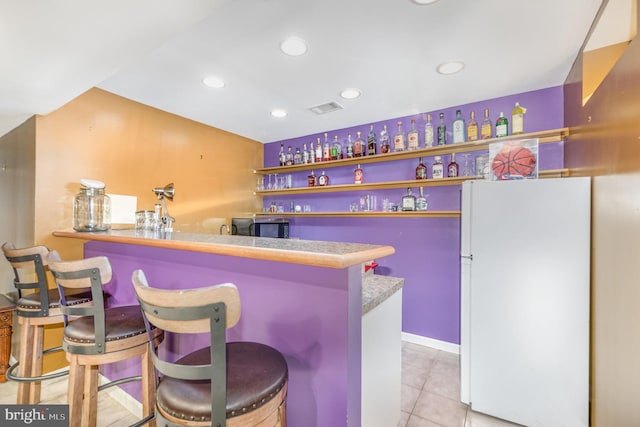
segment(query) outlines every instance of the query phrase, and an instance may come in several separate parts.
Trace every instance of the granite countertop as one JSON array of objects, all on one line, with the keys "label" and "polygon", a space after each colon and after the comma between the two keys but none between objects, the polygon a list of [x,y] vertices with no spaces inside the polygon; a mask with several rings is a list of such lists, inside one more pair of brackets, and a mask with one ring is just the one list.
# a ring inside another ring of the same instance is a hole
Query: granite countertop
[{"label": "granite countertop", "polygon": [[395,277],[375,275],[376,274],[363,274],[362,295],[362,315],[364,315],[380,304],[404,286],[404,279]]},{"label": "granite countertop", "polygon": [[393,254],[396,250],[390,246],[365,244],[270,238],[245,236],[178,232],[150,235],[130,230],[113,230],[106,232],[78,232],[71,230],[53,231],[53,236],[88,240],[139,245],[250,258],[340,269],[356,265]]}]

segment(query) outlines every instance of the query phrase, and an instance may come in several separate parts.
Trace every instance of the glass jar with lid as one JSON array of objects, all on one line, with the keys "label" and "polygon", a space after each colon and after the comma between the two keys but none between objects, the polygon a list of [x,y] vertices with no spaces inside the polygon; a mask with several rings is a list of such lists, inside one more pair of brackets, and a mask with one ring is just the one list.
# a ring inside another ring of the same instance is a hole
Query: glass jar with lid
[{"label": "glass jar with lid", "polygon": [[80,179],[81,187],[79,193],[74,197],[73,212],[73,229],[77,231],[88,232],[107,231],[111,225],[111,201],[109,196],[105,192],[105,184],[99,181],[88,179]]}]

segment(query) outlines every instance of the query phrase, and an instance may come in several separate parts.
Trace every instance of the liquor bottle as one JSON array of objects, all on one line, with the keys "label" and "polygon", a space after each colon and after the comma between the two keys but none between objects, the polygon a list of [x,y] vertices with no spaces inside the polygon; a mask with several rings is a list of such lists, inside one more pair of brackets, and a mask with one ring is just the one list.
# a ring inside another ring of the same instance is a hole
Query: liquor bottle
[{"label": "liquor bottle", "polygon": [[313,142],[314,141],[310,141],[309,151],[308,154],[309,160],[310,161],[306,162],[312,164],[315,163],[315,148]]},{"label": "liquor bottle", "polygon": [[478,138],[478,124],[475,117],[475,112],[471,111],[470,115],[470,119],[467,125],[467,140],[471,142],[472,141],[476,141]]},{"label": "liquor bottle", "polygon": [[395,152],[400,152],[405,150],[406,149],[405,144],[405,138],[404,131],[402,127],[402,122],[398,120],[397,125],[397,132],[395,133],[393,141],[394,141],[394,147],[393,147]]},{"label": "liquor bottle", "polygon": [[330,160],[337,160],[341,157],[340,156],[342,150],[342,147],[340,143],[337,135],[334,135],[334,140],[331,146],[330,151]]},{"label": "liquor bottle", "polygon": [[325,173],[323,170],[320,176],[317,178],[317,182],[318,186],[325,186],[329,185],[329,178]]},{"label": "liquor bottle", "polygon": [[419,156],[419,163],[415,171],[416,179],[427,179],[427,168],[426,166],[423,162],[423,158]]},{"label": "liquor bottle", "polygon": [[412,194],[412,190],[411,188],[407,188],[407,194],[402,197],[402,211],[415,211],[416,209],[416,197]]},{"label": "liquor bottle", "polygon": [[368,135],[367,141],[368,145],[368,155],[373,155],[377,154],[377,140],[376,133],[375,133],[373,125],[370,125],[370,129]]},{"label": "liquor bottle", "polygon": [[455,160],[455,153],[451,153],[451,161],[449,164],[447,169],[448,173],[447,177],[458,177],[459,173],[459,166],[457,162]]},{"label": "liquor bottle", "polygon": [[417,130],[415,126],[415,121],[413,118],[411,121],[411,129],[407,135],[407,146],[408,150],[414,150],[419,148],[419,135]]},{"label": "liquor bottle", "polygon": [[284,150],[284,145],[281,143],[279,154],[279,165],[281,166],[285,166],[286,158]]},{"label": "liquor bottle", "polygon": [[356,169],[354,171],[354,183],[357,184],[362,184],[364,179],[364,175],[363,171],[360,166],[360,164],[358,164]]},{"label": "liquor bottle", "polygon": [[317,143],[315,149],[315,153],[314,158],[316,163],[322,162],[323,158],[323,148],[320,139],[320,137],[317,137]]},{"label": "liquor bottle", "polygon": [[520,106],[519,102],[516,102],[513,110],[512,111],[512,135],[524,133],[524,115],[526,112],[526,108]]},{"label": "liquor bottle", "polygon": [[344,144],[345,148],[344,149],[346,153],[345,152],[345,157],[348,158],[353,158],[354,156],[354,145],[351,139],[351,134],[348,134],[347,139]]},{"label": "liquor bottle", "polygon": [[431,115],[427,113],[427,120],[425,126],[425,147],[432,147],[434,142],[434,132],[433,125],[431,119]]},{"label": "liquor bottle", "polygon": [[313,170],[312,169],[309,176],[308,174],[308,187],[314,187],[316,184],[316,178]]},{"label": "liquor bottle", "polygon": [[493,126],[490,118],[489,117],[489,112],[488,108],[485,108],[484,113],[484,118],[481,125],[481,139],[487,139],[492,138],[492,133],[493,135],[492,128]]},{"label": "liquor bottle", "polygon": [[419,187],[419,195],[416,199],[416,210],[419,211],[427,211],[428,207],[427,199],[424,195],[424,191],[423,187]]},{"label": "liquor bottle", "polygon": [[324,135],[323,151],[321,152],[323,153],[322,158],[323,161],[327,161],[331,160],[331,148],[328,139],[328,135],[326,132]]},{"label": "liquor bottle", "polygon": [[504,137],[508,136],[508,121],[506,117],[505,118],[503,112],[500,112],[499,118],[496,122],[496,137]]},{"label": "liquor bottle", "polygon": [[292,147],[290,146],[288,146],[288,150],[286,156],[285,165],[288,166],[292,165],[293,163],[293,154]]},{"label": "liquor bottle", "polygon": [[303,145],[302,159],[302,163],[305,164],[306,164],[310,163],[310,159],[309,152],[307,148],[307,144],[305,142]]},{"label": "liquor bottle", "polygon": [[300,165],[298,164],[302,164],[302,154],[299,147],[296,147],[296,149],[293,160],[293,164]]},{"label": "liquor bottle", "polygon": [[439,116],[440,121],[438,126],[437,129],[437,144],[440,145],[445,145],[446,143],[446,126],[444,120],[444,113],[440,113]]},{"label": "liquor bottle", "polygon": [[435,156],[434,161],[432,165],[432,178],[436,179],[443,178],[444,174],[444,170],[442,161],[440,156]]},{"label": "liquor bottle", "polygon": [[389,136],[386,125],[383,125],[383,130],[381,131],[380,138],[380,143],[381,153],[388,153],[390,150],[390,145]]},{"label": "liquor bottle", "polygon": [[466,141],[465,132],[466,128],[464,120],[462,116],[461,110],[456,110],[456,117],[452,124],[453,143],[462,143]]},{"label": "liquor bottle", "polygon": [[357,131],[357,135],[356,140],[354,144],[353,151],[353,156],[356,157],[360,157],[364,155],[366,155],[366,144],[364,140],[361,135],[361,131]]}]

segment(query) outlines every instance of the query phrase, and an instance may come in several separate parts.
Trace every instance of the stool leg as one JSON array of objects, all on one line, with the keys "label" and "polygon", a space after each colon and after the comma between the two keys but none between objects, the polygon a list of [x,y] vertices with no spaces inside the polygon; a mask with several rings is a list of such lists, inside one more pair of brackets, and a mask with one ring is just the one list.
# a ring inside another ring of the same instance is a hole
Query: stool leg
[{"label": "stool leg", "polygon": [[[145,344],[147,349],[142,356],[142,363],[141,361],[142,370],[141,374],[142,378],[142,394],[143,418],[154,412],[155,408],[155,384],[153,362],[149,346]],[[156,423],[154,418],[146,425],[150,427],[155,427]]]},{"label": "stool leg", "polygon": [[[33,351],[34,329],[27,319],[20,318],[19,321],[21,327],[20,336],[20,343],[19,360],[20,364],[19,369],[19,376],[24,377],[32,376]],[[30,403],[30,399],[31,383],[25,382],[19,382],[18,387],[17,404],[26,404]]]},{"label": "stool leg", "polygon": [[82,421],[81,423],[82,427],[95,427],[97,423],[97,406],[98,384],[98,377],[99,369],[98,365],[86,365],[84,371],[84,395],[82,409]]},{"label": "stool leg", "polygon": [[84,367],[79,364],[77,355],[67,353],[70,362],[68,392],[68,402],[70,406],[69,423],[70,426],[79,426],[81,421],[83,405],[84,379]]},{"label": "stool leg", "polygon": [[[31,370],[33,378],[42,374],[43,356],[44,326],[40,325],[34,326],[33,347],[32,354],[33,358]],[[29,404],[36,404],[40,402],[41,398],[41,381],[35,381],[30,383],[30,389]]]}]

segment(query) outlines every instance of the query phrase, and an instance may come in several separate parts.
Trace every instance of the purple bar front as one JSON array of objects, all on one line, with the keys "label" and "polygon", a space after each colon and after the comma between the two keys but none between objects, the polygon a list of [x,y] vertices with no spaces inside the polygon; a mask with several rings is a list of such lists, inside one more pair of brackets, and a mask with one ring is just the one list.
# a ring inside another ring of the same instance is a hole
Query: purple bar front
[{"label": "purple bar front", "polygon": [[[105,287],[112,295],[109,305],[138,304],[130,277],[135,269],[143,269],[151,287],[170,289],[187,289],[228,282],[233,283],[238,287],[241,297],[242,311],[240,322],[227,333],[229,341],[255,341],[270,345],[280,351],[286,359],[289,367],[289,384],[287,404],[287,423],[291,427],[334,426],[360,426],[361,374],[361,296],[362,288],[361,269],[360,265],[342,269],[334,269],[193,252],[94,241],[85,244],[85,257],[103,255],[109,257],[113,270],[113,280]],[[208,336],[170,336],[165,339],[172,357],[178,357],[208,344]],[[140,362],[127,361],[104,367],[102,373],[111,380],[140,373]],[[121,387],[140,401],[140,385],[133,383]]]}]

